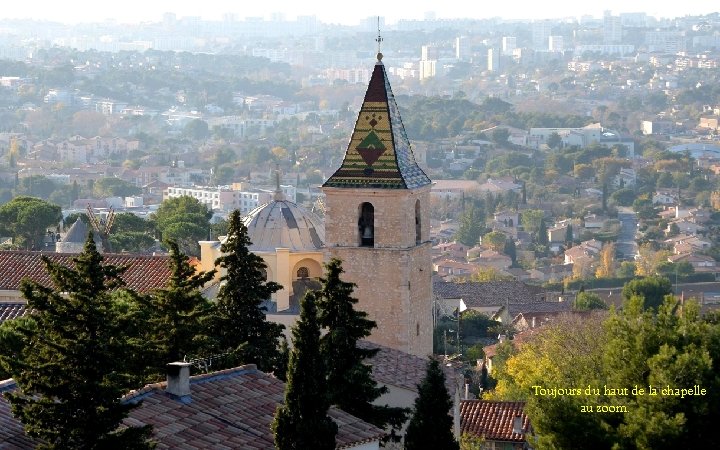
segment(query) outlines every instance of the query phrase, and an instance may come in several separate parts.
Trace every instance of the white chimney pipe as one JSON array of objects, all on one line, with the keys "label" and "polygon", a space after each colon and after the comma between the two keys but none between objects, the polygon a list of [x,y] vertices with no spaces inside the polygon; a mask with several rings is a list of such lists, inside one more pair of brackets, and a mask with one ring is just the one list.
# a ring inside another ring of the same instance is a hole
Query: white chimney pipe
[{"label": "white chimney pipe", "polygon": [[190,363],[182,362],[175,362],[167,364],[167,381],[166,392],[174,396],[183,401],[189,401],[190,399]]}]

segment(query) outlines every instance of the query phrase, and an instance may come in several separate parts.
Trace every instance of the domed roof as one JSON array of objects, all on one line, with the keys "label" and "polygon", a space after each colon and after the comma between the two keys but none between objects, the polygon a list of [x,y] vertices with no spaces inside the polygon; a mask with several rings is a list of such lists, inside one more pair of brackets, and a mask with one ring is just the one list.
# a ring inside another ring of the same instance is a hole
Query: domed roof
[{"label": "domed roof", "polygon": [[242,219],[248,230],[248,234],[252,244],[248,249],[252,251],[274,251],[278,248],[288,248],[292,251],[320,251],[324,246],[324,225],[321,219],[313,213],[308,211],[294,203],[280,198],[256,208]]}]

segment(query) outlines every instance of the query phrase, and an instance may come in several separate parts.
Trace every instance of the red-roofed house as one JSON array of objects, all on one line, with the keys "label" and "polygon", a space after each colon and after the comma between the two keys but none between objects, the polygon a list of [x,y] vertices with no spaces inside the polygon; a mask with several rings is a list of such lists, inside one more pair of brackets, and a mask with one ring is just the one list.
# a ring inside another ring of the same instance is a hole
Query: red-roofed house
[{"label": "red-roofed house", "polygon": [[[277,407],[283,403],[285,384],[271,375],[259,371],[251,364],[217,372],[189,377],[189,363],[174,363],[176,375],[168,375],[168,381],[149,385],[124,397],[123,402],[141,404],[132,410],[124,423],[129,426],[153,425],[153,438],[157,443],[157,449],[209,450],[213,449],[274,449],[274,438],[271,426]],[[339,425],[336,440],[336,449],[379,450],[379,442],[386,434],[383,430],[335,408],[331,408],[327,414]],[[34,449],[37,443],[25,435],[19,422],[12,416],[7,400],[0,395],[0,447],[17,450]],[[0,393],[18,388],[9,380],[0,384]],[[7,448],[3,443],[11,443]]]},{"label": "red-roofed house", "polygon": [[[72,259],[78,255],[63,253],[49,253],[25,251],[0,251],[0,303],[25,303],[19,290],[21,280],[27,278],[47,287],[51,286],[51,281],[48,273],[42,261],[42,256],[48,257],[51,261],[71,267],[75,264]],[[120,254],[103,254],[104,264],[128,267],[122,277],[128,288],[143,293],[149,292],[154,289],[164,287],[170,274],[168,265],[169,261],[169,256],[155,256]]]},{"label": "red-roofed house", "polygon": [[492,401],[482,400],[463,400],[460,404],[460,423],[461,433],[477,436],[483,438],[483,449],[502,450],[528,449],[528,438],[532,436],[533,430],[528,417],[524,410],[525,402]]}]

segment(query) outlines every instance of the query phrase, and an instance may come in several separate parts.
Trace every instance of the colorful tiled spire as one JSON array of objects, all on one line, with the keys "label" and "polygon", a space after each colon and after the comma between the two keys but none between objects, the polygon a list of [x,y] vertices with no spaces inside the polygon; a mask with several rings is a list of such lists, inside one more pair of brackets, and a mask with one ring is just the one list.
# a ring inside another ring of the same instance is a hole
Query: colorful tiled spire
[{"label": "colorful tiled spire", "polygon": [[340,167],[325,183],[323,187],[389,189],[413,189],[432,183],[416,162],[395,101],[382,60],[382,54],[378,52],[378,58],[343,161]]}]

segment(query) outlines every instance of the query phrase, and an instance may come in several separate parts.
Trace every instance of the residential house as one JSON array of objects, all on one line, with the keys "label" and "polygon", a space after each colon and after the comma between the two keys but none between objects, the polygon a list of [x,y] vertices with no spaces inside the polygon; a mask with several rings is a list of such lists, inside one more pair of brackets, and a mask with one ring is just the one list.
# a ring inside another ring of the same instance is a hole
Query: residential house
[{"label": "residential house", "polygon": [[431,252],[432,255],[441,255],[448,256],[452,258],[465,259],[468,251],[469,247],[463,244],[456,241],[445,243],[441,243],[432,247]]},{"label": "residential house", "polygon": [[690,221],[686,219],[678,219],[670,222],[667,227],[665,231],[670,234],[673,225],[677,226],[679,232],[688,235],[694,235],[705,230],[703,226]]},{"label": "residential house", "polygon": [[566,241],[568,225],[566,224],[552,227],[547,229],[548,242],[553,243],[562,243]]},{"label": "residential house", "polygon": [[495,194],[508,192],[513,191],[520,193],[522,189],[522,184],[517,183],[516,179],[509,177],[501,177],[496,179],[488,178],[487,181],[479,186],[478,189],[481,192],[489,192]]},{"label": "residential house", "polygon": [[[72,267],[74,254],[24,251],[0,251],[0,303],[26,303],[19,290],[21,280],[27,278],[48,287],[52,285],[50,277],[42,261],[43,256],[54,262]],[[127,287],[138,292],[147,293],[155,289],[164,287],[170,275],[169,268],[169,256],[150,256],[115,254],[104,254],[104,263],[119,266],[128,266],[127,270],[121,275]]]},{"label": "residential house", "polygon": [[461,400],[460,405],[460,433],[482,438],[482,448],[489,450],[521,450],[531,448],[533,441],[533,429],[528,416],[524,411],[525,402],[494,401],[488,400]]},{"label": "residential house", "polygon": [[662,190],[658,189],[653,195],[652,200],[653,204],[657,204],[665,206],[669,205],[673,205],[677,204],[677,190]]},{"label": "residential house", "polygon": [[56,147],[58,158],[61,161],[73,164],[85,164],[87,161],[87,152],[84,146],[77,146],[70,142],[67,141],[60,144]]},{"label": "residential house", "polygon": [[[273,376],[259,371],[254,364],[250,364],[212,373],[190,376],[190,363],[169,363],[167,381],[148,385],[123,397],[122,402],[129,404],[138,404],[124,421],[125,425],[138,427],[148,425],[153,427],[153,437],[158,449],[178,449],[199,450],[223,448],[274,449],[274,434],[271,427],[277,408],[283,404],[285,384]],[[336,449],[379,450],[380,440],[386,435],[385,431],[331,406],[328,415],[338,426]],[[5,424],[0,431],[0,441],[13,444],[11,448],[19,450],[34,449],[38,443],[26,436],[19,421],[12,414],[8,402],[3,395],[0,399],[0,423]],[[7,392],[18,388],[11,379],[0,384],[0,392]]]},{"label": "residential house", "polygon": [[668,256],[668,261],[673,263],[686,262],[692,266],[696,273],[718,273],[718,268],[717,263],[714,258],[710,257],[710,256],[693,253],[685,253],[683,254],[676,254]]},{"label": "residential house", "polygon": [[690,222],[698,224],[704,224],[710,221],[712,212],[707,209],[698,208],[694,208],[689,211],[690,216],[687,218]]},{"label": "residential house", "polygon": [[478,271],[479,267],[477,264],[454,260],[446,257],[441,256],[433,260],[433,271],[437,273],[441,277],[449,279],[462,278],[467,278]]},{"label": "residential house", "polygon": [[511,344],[516,350],[522,347],[526,342],[530,341],[535,337],[538,330],[537,328],[530,328],[515,334],[511,340],[507,340],[506,335],[499,335],[499,342],[483,347],[483,351],[485,356],[482,363],[487,370],[490,375],[493,369],[493,360],[496,355],[498,346],[506,342],[510,342]]},{"label": "residential house", "polygon": [[621,168],[618,174],[614,177],[612,182],[613,186],[627,188],[635,186],[637,177],[635,169],[629,168]]},{"label": "residential house", "polygon": [[519,281],[527,281],[531,279],[531,275],[527,270],[520,268],[510,268],[503,271],[511,276],[512,276],[514,280]]},{"label": "residential house", "polygon": [[507,303],[519,304],[544,302],[547,294],[541,287],[526,284],[519,281],[500,281],[456,283],[436,280],[433,284],[433,291],[438,307],[446,311],[453,311],[462,305],[466,308],[486,314],[490,317],[497,313]]},{"label": "residential house", "polygon": [[535,328],[543,325],[559,315],[572,312],[572,306],[571,302],[565,301],[542,301],[544,302],[524,303],[508,303],[500,308],[491,318],[502,323],[511,325],[517,331],[523,331],[529,328]]},{"label": "residential house", "polygon": [[451,198],[462,198],[467,193],[478,190],[480,185],[476,180],[445,180],[442,179],[438,180],[433,180],[431,188],[431,196],[444,199]]},{"label": "residential house", "polygon": [[664,241],[665,245],[672,247],[674,254],[678,254],[689,253],[693,251],[700,251],[709,249],[712,245],[712,242],[701,237],[684,234],[680,234]]},{"label": "residential house", "polygon": [[484,267],[491,267],[497,270],[504,270],[509,268],[512,264],[512,260],[509,256],[493,250],[486,250],[479,253],[474,261],[478,265]]},{"label": "residential house", "polygon": [[547,282],[559,282],[573,275],[573,263],[553,265],[529,270],[530,278],[544,283]]},{"label": "residential house", "polygon": [[532,148],[539,149],[541,146],[546,145],[547,141],[551,135],[556,134],[561,138],[563,147],[566,147],[575,145],[584,148],[591,144],[600,142],[602,135],[602,126],[598,123],[594,123],[581,128],[531,128],[529,132],[528,141],[528,145]]},{"label": "residential house", "polygon": [[598,229],[602,228],[604,224],[610,217],[594,214],[588,214],[583,218],[584,222],[584,229]]},{"label": "residential house", "polygon": [[[387,388],[387,392],[376,399],[375,404],[409,408],[413,407],[418,394],[418,388],[426,374],[428,358],[420,357],[395,349],[366,341],[359,341],[358,347],[364,349],[376,349],[380,350],[368,362],[372,369],[372,377],[379,386]],[[461,370],[449,365],[442,365],[445,376],[445,385],[456,406],[459,401],[459,394],[464,384],[464,377]]]},{"label": "residential house", "polygon": [[578,259],[594,259],[599,253],[602,248],[602,242],[592,239],[593,240],[586,241],[565,251],[565,260],[564,264],[578,263]]}]

